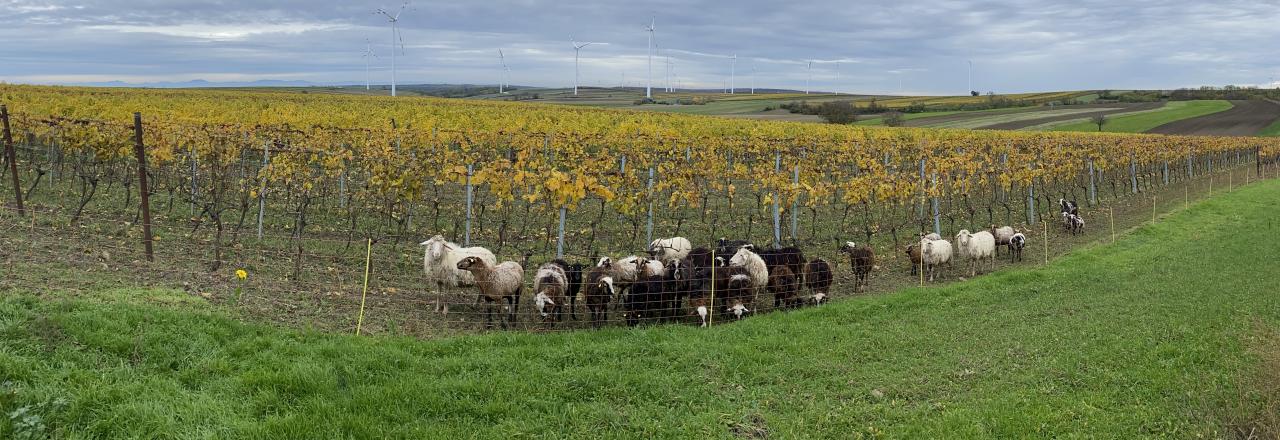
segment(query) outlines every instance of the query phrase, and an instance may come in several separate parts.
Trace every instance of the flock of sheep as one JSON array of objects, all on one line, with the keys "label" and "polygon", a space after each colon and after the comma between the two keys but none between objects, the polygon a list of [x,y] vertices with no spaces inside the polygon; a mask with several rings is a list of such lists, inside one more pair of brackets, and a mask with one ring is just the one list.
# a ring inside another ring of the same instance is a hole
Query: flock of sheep
[{"label": "flock of sheep", "polygon": [[[833,279],[832,264],[820,258],[806,260],[802,250],[795,247],[760,249],[746,241],[720,239],[714,249],[694,246],[682,236],[652,241],[645,256],[634,255],[618,259],[602,256],[591,266],[555,259],[538,266],[532,281],[532,300],[542,324],[553,326],[567,317],[577,320],[577,302],[584,302],[590,324],[596,327],[607,321],[611,303],[630,326],[646,321],[668,321],[693,320],[706,327],[717,315],[740,319],[751,313],[756,299],[772,296],[774,309],[796,308],[806,304],[819,305],[828,300]],[[446,288],[474,287],[479,291],[475,303],[486,303],[486,327],[492,327],[495,307],[501,306],[505,314],[501,324],[505,328],[515,323],[525,283],[524,265],[510,260],[499,264],[493,252],[481,247],[461,247],[438,235],[424,242],[424,272],[436,288],[436,312],[448,314],[448,304],[441,299]],[[912,274],[934,280],[940,267],[949,265],[954,256],[968,260],[970,276],[976,276],[982,264],[993,270],[998,247],[1008,247],[1011,261],[1020,261],[1028,238],[1010,226],[992,226],[989,231],[958,231],[954,244],[933,233],[921,235],[919,242],[905,248]],[[871,270],[877,269],[875,252],[868,246],[846,241],[838,250],[849,257],[856,293],[865,290]],[[1074,202],[1060,200],[1064,229],[1074,234],[1083,232],[1083,221]]]}]

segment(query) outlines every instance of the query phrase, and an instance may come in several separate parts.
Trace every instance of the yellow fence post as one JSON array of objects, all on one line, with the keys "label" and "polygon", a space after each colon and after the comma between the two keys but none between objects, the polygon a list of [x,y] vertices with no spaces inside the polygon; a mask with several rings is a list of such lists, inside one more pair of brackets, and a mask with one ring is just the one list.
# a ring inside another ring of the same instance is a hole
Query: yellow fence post
[{"label": "yellow fence post", "polygon": [[1109,219],[1111,234],[1111,242],[1114,243],[1116,239],[1115,229],[1114,222],[1114,212],[1113,208],[1109,208]]},{"label": "yellow fence post", "polygon": [[1047,220],[1042,222],[1044,229],[1044,236],[1042,241],[1044,242],[1043,249],[1044,247],[1044,259],[1046,265],[1049,261],[1049,248],[1048,241],[1049,243],[1048,224]]},{"label": "yellow fence post", "polygon": [[372,240],[370,237],[367,241],[366,265],[364,273],[364,278],[361,301],[357,324],[356,335],[360,335],[362,327],[362,323],[365,306],[365,301],[367,294],[368,285],[371,263],[371,252]]}]

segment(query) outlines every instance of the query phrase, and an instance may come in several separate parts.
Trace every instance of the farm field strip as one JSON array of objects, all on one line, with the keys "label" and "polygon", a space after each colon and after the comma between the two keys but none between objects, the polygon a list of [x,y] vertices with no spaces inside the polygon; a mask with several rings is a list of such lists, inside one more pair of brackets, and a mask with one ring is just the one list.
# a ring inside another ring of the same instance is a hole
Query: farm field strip
[{"label": "farm field strip", "polygon": [[[1164,124],[1175,121],[1229,110],[1232,106],[1231,102],[1220,100],[1204,100],[1202,101],[1175,101],[1167,103],[1161,110],[1132,115],[1122,116],[1110,119],[1104,126],[1103,132],[1130,133],[1143,133]],[[1097,132],[1097,126],[1087,122],[1068,124],[1053,127],[1050,131]]]}]

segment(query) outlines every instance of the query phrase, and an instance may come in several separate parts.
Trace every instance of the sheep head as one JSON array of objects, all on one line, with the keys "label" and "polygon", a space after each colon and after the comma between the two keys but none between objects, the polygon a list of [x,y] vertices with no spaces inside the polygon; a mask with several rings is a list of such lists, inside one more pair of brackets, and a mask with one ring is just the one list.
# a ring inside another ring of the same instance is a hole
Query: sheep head
[{"label": "sheep head", "polygon": [[474,256],[470,256],[461,260],[457,265],[457,269],[471,271],[479,269],[484,267],[485,263],[479,258]]},{"label": "sheep head", "polygon": [[598,286],[601,291],[608,292],[608,295],[612,297],[612,296],[616,294],[614,286],[613,279],[611,276],[606,276],[599,279]]},{"label": "sheep head", "polygon": [[602,257],[595,266],[608,269],[612,267],[613,260],[609,257]]},{"label": "sheep head", "polygon": [[956,237],[956,241],[959,245],[963,247],[967,246],[970,241],[972,237],[972,233],[966,229],[962,229],[957,233]]},{"label": "sheep head", "polygon": [[730,259],[728,263],[731,265],[738,266],[744,265],[749,257],[754,254],[749,247],[745,246],[737,251]]},{"label": "sheep head", "polygon": [[447,249],[451,249],[448,243],[442,235],[436,235],[431,238],[419,244],[425,247],[425,253],[428,258],[432,260],[437,260],[442,257]]},{"label": "sheep head", "polygon": [[839,249],[840,252],[845,253],[852,253],[857,247],[856,243],[851,241],[846,241]]},{"label": "sheep head", "polygon": [[540,316],[544,317],[544,318],[549,316],[548,310],[556,305],[552,299],[544,292],[538,292],[534,299],[535,299],[535,304],[539,312]]}]

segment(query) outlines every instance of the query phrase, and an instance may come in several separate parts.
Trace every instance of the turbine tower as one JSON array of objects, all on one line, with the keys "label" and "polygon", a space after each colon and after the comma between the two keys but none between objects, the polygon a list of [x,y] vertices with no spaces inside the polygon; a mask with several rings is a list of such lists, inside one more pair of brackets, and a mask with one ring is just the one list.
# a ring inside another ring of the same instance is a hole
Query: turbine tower
[{"label": "turbine tower", "polygon": [[751,85],[751,89],[750,94],[755,95],[757,69],[755,65],[753,63],[752,70]]},{"label": "turbine tower", "polygon": [[973,68],[973,64],[971,60],[968,60],[968,90],[967,94],[971,95],[974,90],[973,87],[972,74]]},{"label": "turbine tower", "polygon": [[509,75],[510,69],[505,63],[505,58],[503,52],[500,47],[498,50],[499,53],[500,63],[503,70],[503,77],[500,81],[500,87],[499,94],[507,93],[507,89],[509,89],[510,83]]},{"label": "turbine tower", "polygon": [[840,82],[840,62],[838,59],[835,63],[836,77],[836,83],[833,91],[839,94]]},{"label": "turbine tower", "polygon": [[812,76],[812,69],[813,61],[807,61],[807,74],[805,90],[806,95],[810,94],[810,87]]},{"label": "turbine tower", "polygon": [[646,98],[652,98],[651,88],[652,84],[652,60],[654,52],[654,34],[656,21],[656,17],[652,17],[650,25],[645,29],[648,33],[648,74],[646,82]]},{"label": "turbine tower", "polygon": [[580,50],[590,45],[596,43],[590,42],[578,44],[571,34],[570,35],[571,44],[575,52],[575,68],[574,91],[574,96],[578,96],[579,80],[579,64]]},{"label": "turbine tower", "polygon": [[736,62],[738,57],[735,53],[732,57],[731,71],[730,84],[729,94],[734,94],[736,90]]},{"label": "turbine tower", "polygon": [[371,42],[366,38],[366,51],[363,52],[362,57],[366,62],[366,91],[369,91],[371,89],[370,82],[370,63],[371,59],[377,57],[371,47]]},{"label": "turbine tower", "polygon": [[395,15],[390,14],[386,9],[378,8],[374,14],[381,14],[387,17],[389,23],[391,23],[392,37],[392,69],[391,96],[395,97],[397,93],[396,70],[396,52],[395,47],[398,40],[400,43],[401,49],[403,52],[403,40],[401,35],[398,30],[398,21],[401,15],[408,6],[408,1],[405,1]]}]

